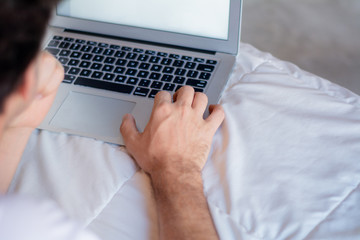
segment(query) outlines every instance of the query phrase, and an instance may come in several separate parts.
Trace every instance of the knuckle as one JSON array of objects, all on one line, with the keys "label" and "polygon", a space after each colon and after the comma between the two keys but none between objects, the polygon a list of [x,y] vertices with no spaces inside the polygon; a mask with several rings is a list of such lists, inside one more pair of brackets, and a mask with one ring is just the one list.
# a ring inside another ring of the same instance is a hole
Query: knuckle
[{"label": "knuckle", "polygon": [[155,110],[155,113],[167,115],[170,114],[172,109],[171,108],[171,104],[167,102],[160,102],[157,106]]}]

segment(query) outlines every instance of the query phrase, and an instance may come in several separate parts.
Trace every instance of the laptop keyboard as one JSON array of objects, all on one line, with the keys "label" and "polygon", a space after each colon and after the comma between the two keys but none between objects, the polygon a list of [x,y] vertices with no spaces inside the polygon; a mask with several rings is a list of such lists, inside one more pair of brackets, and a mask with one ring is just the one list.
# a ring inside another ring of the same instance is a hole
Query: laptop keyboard
[{"label": "laptop keyboard", "polygon": [[174,92],[184,85],[188,85],[194,87],[195,91],[203,92],[207,85],[216,66],[217,61],[209,59],[198,58],[165,52],[159,52],[151,50],[109,44],[66,37],[54,36],[52,40],[47,44],[46,50],[52,54],[63,64],[65,71],[64,83],[84,86],[107,90],[144,97],[154,98],[157,92],[162,90]]}]

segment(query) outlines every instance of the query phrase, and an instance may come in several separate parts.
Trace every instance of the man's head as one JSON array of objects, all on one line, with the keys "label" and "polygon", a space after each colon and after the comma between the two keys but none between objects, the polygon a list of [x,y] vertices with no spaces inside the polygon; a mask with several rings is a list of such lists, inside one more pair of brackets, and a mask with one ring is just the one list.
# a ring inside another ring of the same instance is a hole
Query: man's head
[{"label": "man's head", "polygon": [[5,101],[9,95],[17,89],[21,85],[24,73],[31,62],[37,54],[46,28],[47,23],[50,17],[52,9],[59,0],[35,0],[31,1],[25,0],[1,0],[0,5],[0,114],[3,110]]}]

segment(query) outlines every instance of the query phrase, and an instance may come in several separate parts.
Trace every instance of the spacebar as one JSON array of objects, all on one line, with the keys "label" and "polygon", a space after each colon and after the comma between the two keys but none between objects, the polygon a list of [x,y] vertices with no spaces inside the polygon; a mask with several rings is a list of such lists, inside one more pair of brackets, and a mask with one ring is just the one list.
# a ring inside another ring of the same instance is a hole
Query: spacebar
[{"label": "spacebar", "polygon": [[129,94],[133,91],[134,87],[132,86],[122,84],[118,84],[109,82],[94,80],[89,78],[79,77],[78,77],[74,83],[76,85],[86,86],[95,88],[100,89],[118,92],[121,93],[125,93]]}]

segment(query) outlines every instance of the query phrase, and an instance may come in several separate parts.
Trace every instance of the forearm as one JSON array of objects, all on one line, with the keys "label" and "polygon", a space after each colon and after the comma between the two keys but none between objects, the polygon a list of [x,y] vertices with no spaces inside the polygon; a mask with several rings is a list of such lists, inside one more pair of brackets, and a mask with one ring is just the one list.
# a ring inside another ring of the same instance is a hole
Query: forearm
[{"label": "forearm", "polygon": [[152,183],[155,194],[159,218],[160,228],[160,239],[219,239],[216,231],[209,211],[207,202],[203,192],[203,186],[201,173],[192,173],[170,174],[163,173],[152,176]]},{"label": "forearm", "polygon": [[0,193],[4,193],[7,191],[18,165],[29,138],[31,134],[32,130],[31,128],[11,128],[6,130],[5,130],[0,140]]}]

